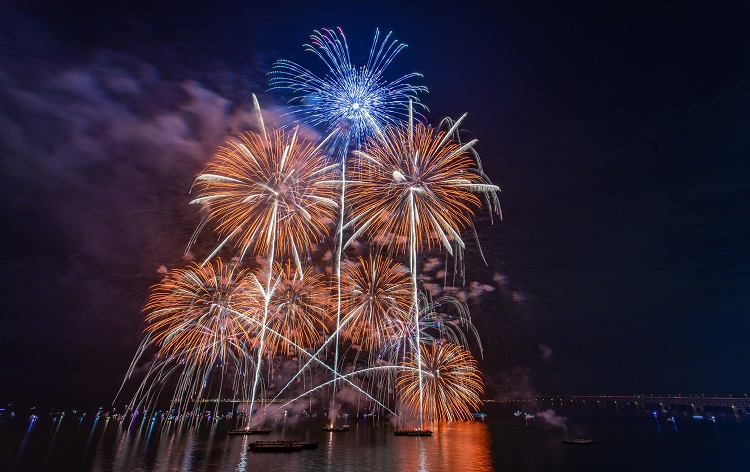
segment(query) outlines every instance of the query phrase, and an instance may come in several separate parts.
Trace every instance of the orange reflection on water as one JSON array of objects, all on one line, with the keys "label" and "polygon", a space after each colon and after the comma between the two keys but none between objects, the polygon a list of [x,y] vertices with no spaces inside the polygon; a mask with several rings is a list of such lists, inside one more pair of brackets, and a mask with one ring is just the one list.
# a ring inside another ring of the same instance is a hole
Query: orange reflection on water
[{"label": "orange reflection on water", "polygon": [[433,426],[434,433],[432,440],[436,441],[437,448],[441,453],[436,457],[432,457],[433,462],[428,470],[439,470],[468,472],[493,470],[491,454],[491,441],[489,429],[486,423],[478,421],[464,422],[438,423]]},{"label": "orange reflection on water", "polygon": [[429,426],[434,432],[433,437],[396,437],[390,439],[391,444],[390,453],[394,455],[394,463],[401,472],[433,472],[440,471],[481,472],[493,470],[491,450],[491,440],[488,425],[482,422],[475,421],[469,422],[434,423]]}]

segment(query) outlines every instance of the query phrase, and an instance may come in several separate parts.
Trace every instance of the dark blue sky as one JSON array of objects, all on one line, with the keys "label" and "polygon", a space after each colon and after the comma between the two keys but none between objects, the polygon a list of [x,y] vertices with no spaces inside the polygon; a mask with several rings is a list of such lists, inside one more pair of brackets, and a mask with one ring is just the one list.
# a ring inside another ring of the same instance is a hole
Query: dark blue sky
[{"label": "dark blue sky", "polygon": [[[77,395],[108,399],[137,345],[142,303],[160,265],[175,266],[197,218],[187,203],[190,184],[227,131],[244,127],[251,92],[270,105],[282,103],[281,97],[266,93],[269,65],[282,56],[315,67],[315,60],[301,48],[314,28],[342,26],[353,51],[367,51],[376,27],[410,45],[393,64],[393,74],[420,71],[430,92],[422,97],[431,122],[469,112],[465,126],[476,138],[488,174],[500,187],[505,221],[479,230],[489,267],[481,268],[469,254],[470,278],[491,284],[495,273],[508,281],[475,304],[475,317],[488,350],[483,367],[491,382],[513,367],[529,367],[538,390],[579,394],[658,392],[750,392],[749,304],[750,300],[750,59],[749,8],[741,3],[710,2],[594,2],[439,3],[407,5],[403,2],[344,3],[166,2],[138,7],[129,2],[5,2],[0,8],[0,145],[5,215],[1,277],[5,295],[1,316],[0,400],[45,388],[62,399]],[[551,348],[551,355],[541,360],[540,344]]]}]

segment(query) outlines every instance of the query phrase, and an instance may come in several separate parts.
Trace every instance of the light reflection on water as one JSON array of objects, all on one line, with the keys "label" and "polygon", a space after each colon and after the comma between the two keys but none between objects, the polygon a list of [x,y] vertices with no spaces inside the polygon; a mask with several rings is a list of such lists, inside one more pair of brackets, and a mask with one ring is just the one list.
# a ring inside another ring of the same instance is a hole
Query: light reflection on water
[{"label": "light reflection on water", "polygon": [[491,439],[488,425],[481,422],[470,423],[461,422],[459,423],[446,423],[440,424],[436,431],[435,439],[438,444],[438,449],[452,452],[439,456],[440,463],[444,470],[492,470],[491,447]]},{"label": "light reflection on water", "polygon": [[[600,443],[594,448],[567,447],[561,444],[562,431],[551,430],[538,423],[513,416],[512,412],[497,411],[485,422],[440,423],[432,426],[434,437],[395,437],[391,425],[352,422],[349,433],[322,432],[323,419],[279,420],[272,434],[265,436],[228,436],[227,431],[237,426],[234,420],[203,420],[198,423],[165,421],[148,417],[119,421],[112,418],[75,418],[71,415],[55,420],[47,415],[36,420],[0,421],[0,471],[89,470],[97,472],[144,471],[355,471],[419,472],[446,471],[470,472],[474,471],[621,470],[653,470],[664,467],[682,470],[750,470],[750,463],[744,452],[750,440],[750,422],[724,415],[712,423],[695,421],[688,415],[676,415],[669,422],[666,416],[642,415],[635,411],[628,414],[584,411],[573,412],[582,416],[571,417],[571,434],[593,435]],[[248,451],[248,442],[268,439],[300,439],[320,441],[319,449],[289,454],[259,454]]]},{"label": "light reflection on water", "polygon": [[[145,471],[218,471],[231,470],[242,472],[253,470],[297,471],[336,470],[382,470],[412,472],[443,470],[481,471],[492,470],[488,426],[481,423],[438,424],[434,426],[435,436],[423,438],[393,436],[393,429],[385,424],[353,424],[349,433],[323,433],[321,421],[309,420],[295,427],[284,423],[278,425],[269,436],[228,436],[226,432],[236,426],[232,420],[202,421],[198,424],[173,422],[150,418],[122,421],[95,418],[88,428],[81,427],[81,421],[56,422],[46,433],[41,430],[35,439],[31,434],[32,422],[18,449],[17,456],[10,470],[46,470],[50,464],[57,464],[61,468],[89,470],[96,472]],[[295,438],[320,441],[319,449],[292,454],[258,454],[247,451],[249,442],[257,440]],[[44,444],[44,461],[26,447],[27,441],[38,449]]]},{"label": "light reflection on water", "polygon": [[29,438],[31,432],[38,418],[34,417],[30,420],[28,428],[27,429],[20,446],[14,462],[14,466],[17,466],[21,458],[26,444]]}]

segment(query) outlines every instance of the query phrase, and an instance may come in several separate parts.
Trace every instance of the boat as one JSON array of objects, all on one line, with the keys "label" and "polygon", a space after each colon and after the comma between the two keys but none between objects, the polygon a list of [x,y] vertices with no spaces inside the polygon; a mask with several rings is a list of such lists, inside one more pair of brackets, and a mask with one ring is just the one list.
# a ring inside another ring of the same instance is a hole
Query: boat
[{"label": "boat", "polygon": [[344,432],[349,431],[349,425],[335,426],[332,425],[322,428],[323,431],[334,432]]},{"label": "boat", "polygon": [[472,413],[472,415],[474,418],[478,418],[483,419],[487,418],[488,415],[485,413]]},{"label": "boat", "polygon": [[319,442],[317,441],[296,441],[297,443],[302,445],[303,449],[317,449]]},{"label": "boat", "polygon": [[282,452],[298,452],[303,450],[303,445],[290,442],[278,442],[280,443],[256,444],[250,444],[249,449],[253,452],[273,452],[277,453]]},{"label": "boat", "polygon": [[394,433],[395,436],[432,436],[433,434],[432,430],[414,429],[403,429],[399,430],[395,430]]},{"label": "boat", "polygon": [[273,440],[271,441],[256,441],[249,444],[248,448],[254,452],[295,452],[307,449],[316,449],[320,445],[318,441],[285,440]]},{"label": "boat", "polygon": [[566,444],[583,445],[588,445],[595,444],[599,441],[588,438],[571,438],[569,439],[563,439],[562,442]]},{"label": "boat", "polygon": [[257,428],[243,428],[231,430],[227,433],[230,435],[241,435],[262,434],[269,434],[272,432],[272,428],[263,427]]}]

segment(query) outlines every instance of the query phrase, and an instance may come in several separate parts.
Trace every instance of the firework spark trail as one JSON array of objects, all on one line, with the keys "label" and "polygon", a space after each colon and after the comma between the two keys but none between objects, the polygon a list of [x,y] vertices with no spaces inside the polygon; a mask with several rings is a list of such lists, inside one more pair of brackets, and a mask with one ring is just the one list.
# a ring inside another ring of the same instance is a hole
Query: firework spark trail
[{"label": "firework spark trail", "polygon": [[414,206],[414,192],[410,191],[408,199],[410,209],[409,214],[410,225],[409,232],[409,243],[410,247],[409,258],[409,264],[413,288],[413,303],[412,308],[414,312],[413,316],[417,325],[415,330],[416,336],[415,350],[417,354],[419,401],[420,408],[419,413],[419,428],[421,429],[424,423],[423,412],[423,380],[421,350],[421,335],[419,327],[419,303],[417,287],[417,275],[416,271],[417,261],[417,254],[415,238],[416,236],[416,209]]},{"label": "firework spark trail", "polygon": [[[231,140],[217,153],[216,158],[196,180],[201,193],[191,203],[200,205],[207,210],[205,220],[217,221],[217,233],[229,234],[209,258],[218,252],[224,244],[232,240],[241,253],[240,261],[249,249],[267,257],[269,267],[273,267],[275,256],[292,255],[301,274],[302,269],[300,254],[327,233],[328,222],[332,221],[337,206],[332,188],[316,185],[326,177],[320,171],[325,168],[321,149],[326,140],[317,145],[299,138],[296,129],[290,135],[281,129],[267,132],[257,99],[253,94],[254,106],[261,133],[245,133],[240,140]],[[264,288],[258,286],[264,298],[263,318],[252,393],[250,415],[256,398],[266,334],[271,296],[272,271],[269,271]]]},{"label": "firework spark trail", "polygon": [[311,355],[305,351],[304,351],[310,358],[287,383],[277,394],[272,400],[276,400],[280,394],[284,392],[292,383],[295,380],[302,374],[313,361],[317,361],[333,372],[335,377],[341,378],[337,370],[331,368],[321,361],[318,357],[323,350],[327,347],[330,342],[336,339],[336,334],[340,332],[352,318],[350,317],[336,327],[335,331],[325,340],[315,353]]},{"label": "firework spark trail", "polygon": [[[265,335],[268,328],[267,324],[269,307],[272,291],[271,292],[272,271],[269,269],[267,280],[266,290],[263,292],[264,306],[263,320],[261,326],[261,331],[256,364],[256,369],[253,381],[253,385],[250,408],[248,414],[248,421],[252,420],[252,414],[257,392],[257,387],[260,377],[261,363],[264,350]],[[269,264],[272,268],[274,262],[275,242],[276,232],[275,217],[274,215],[273,227],[272,245],[269,252]]]},{"label": "firework spark trail", "polygon": [[[364,234],[399,252],[408,253],[413,290],[412,313],[415,325],[419,325],[419,302],[416,270],[418,250],[425,247],[429,250],[434,245],[442,246],[449,254],[453,255],[452,241],[457,245],[459,255],[465,246],[460,234],[461,230],[472,225],[472,215],[482,202],[474,193],[485,193],[495,210],[499,207],[496,194],[499,190],[482,171],[478,156],[472,153],[476,140],[462,144],[453,137],[464,117],[456,121],[447,132],[413,122],[410,112],[408,125],[389,126],[366,141],[361,150],[353,152],[359,157],[362,171],[358,178],[352,175],[349,182],[353,218],[349,224],[356,229],[345,246]],[[416,362],[421,367],[420,330],[416,329]],[[422,375],[419,371],[419,404],[423,405]],[[420,428],[424,420],[420,407]]]},{"label": "firework spark trail", "polygon": [[[337,232],[335,244],[336,248],[335,273],[337,287],[336,316],[335,347],[334,371],[338,373],[339,363],[339,337],[341,322],[341,302],[342,298],[341,285],[341,264],[343,248],[343,230],[345,222],[345,217],[346,209],[345,205],[346,185],[346,150],[348,147],[348,136],[347,139],[347,146],[344,150],[341,162],[341,180],[339,219],[337,227]],[[338,382],[334,382],[331,400],[332,405],[335,401]],[[329,411],[333,412],[336,408],[330,408]],[[333,424],[333,418],[330,423]]]},{"label": "firework spark trail", "polygon": [[[418,369],[410,366],[401,365],[397,366],[376,366],[358,370],[344,375],[340,375],[339,379],[346,380],[350,377],[373,371],[386,370],[395,370],[399,371],[408,370],[418,370]],[[308,390],[291,400],[290,400],[275,410],[273,411],[275,412],[296,401],[330,384],[334,383],[338,379],[333,379]],[[350,384],[366,395],[388,411],[398,417],[396,413],[380,402],[369,395],[356,385],[349,381]]]},{"label": "firework spark trail", "polygon": [[[298,353],[304,354],[310,358],[306,366],[311,362],[315,361],[325,368],[334,373],[334,379],[326,383],[326,385],[339,380],[344,380],[351,386],[381,406],[388,409],[386,405],[383,404],[378,400],[355,384],[348,380],[349,375],[342,375],[321,360],[317,358],[317,355],[308,353],[304,348],[298,345],[293,341],[274,329],[266,326],[266,329],[272,334],[296,349]],[[251,323],[261,324],[262,323],[250,318]],[[303,367],[294,378],[304,371],[304,367]],[[287,386],[292,382],[290,381]],[[274,400],[279,396],[277,395]]]}]

